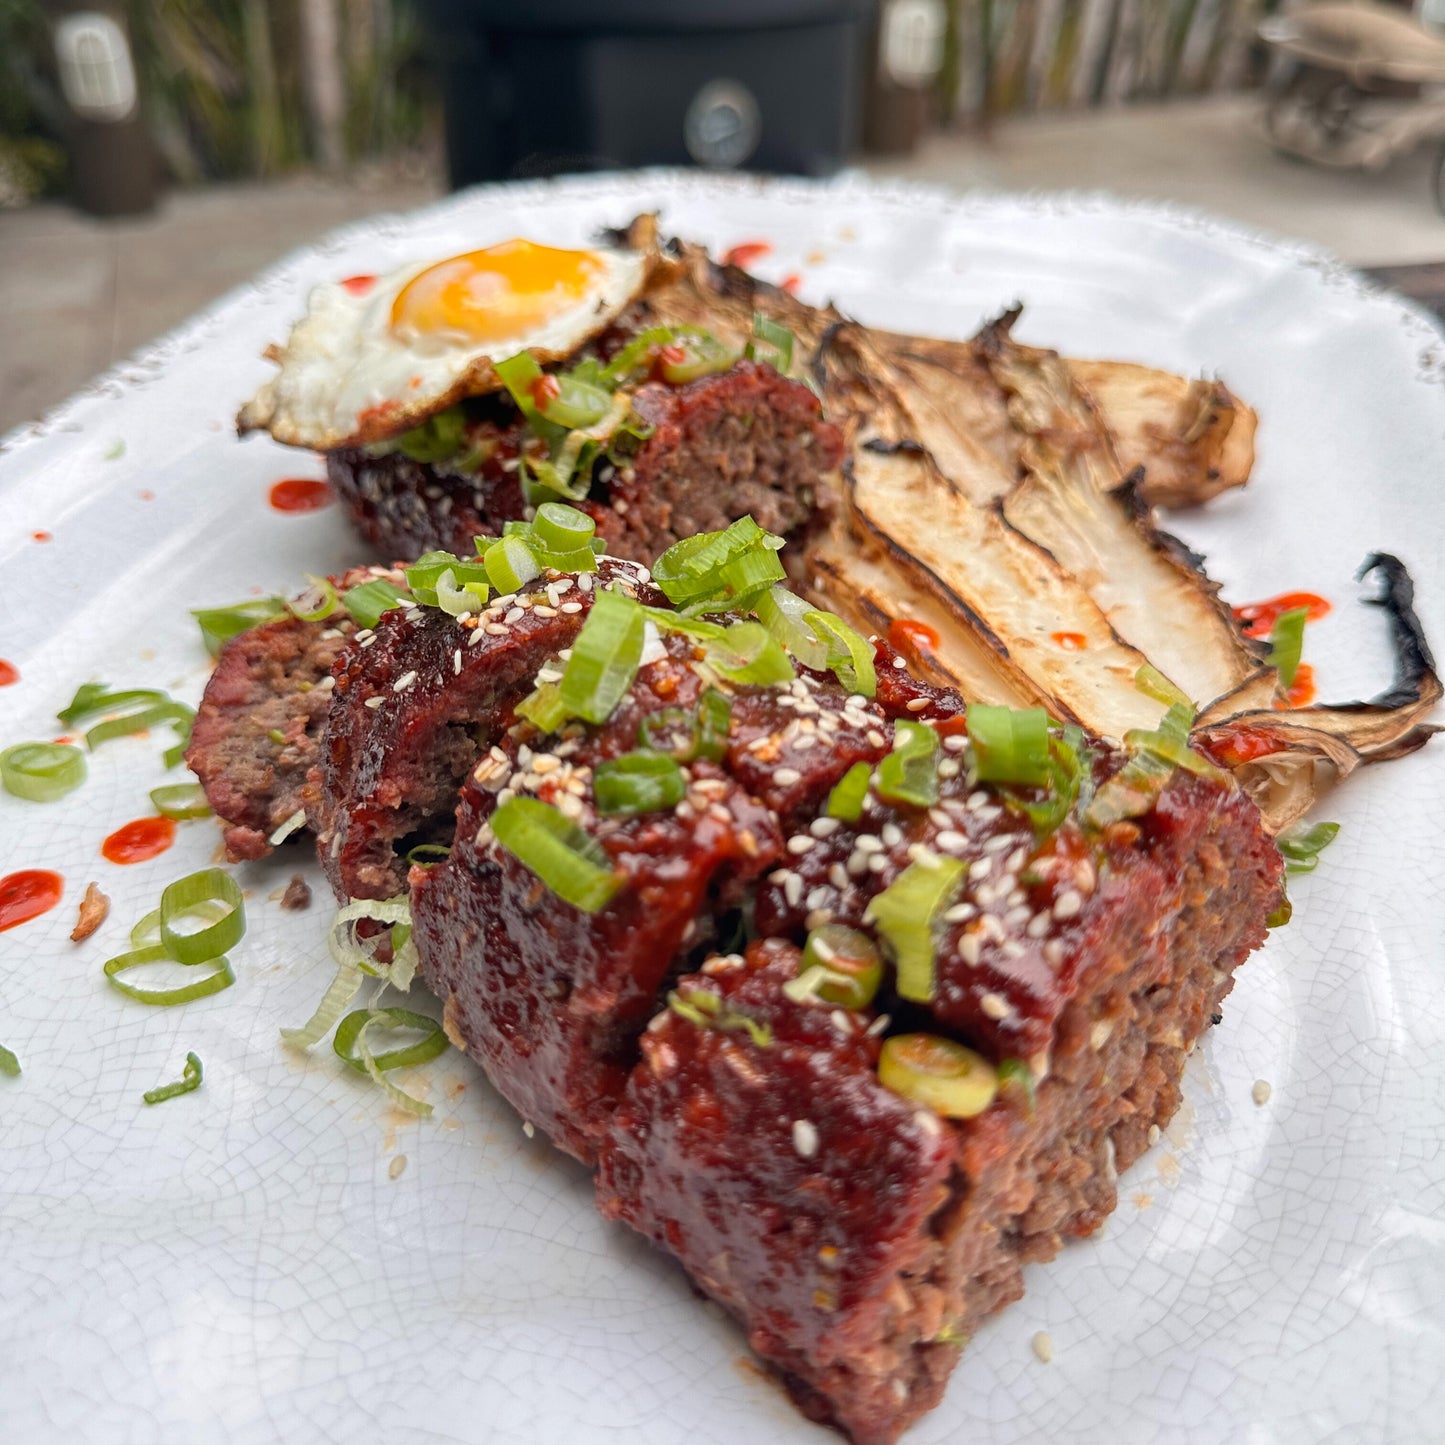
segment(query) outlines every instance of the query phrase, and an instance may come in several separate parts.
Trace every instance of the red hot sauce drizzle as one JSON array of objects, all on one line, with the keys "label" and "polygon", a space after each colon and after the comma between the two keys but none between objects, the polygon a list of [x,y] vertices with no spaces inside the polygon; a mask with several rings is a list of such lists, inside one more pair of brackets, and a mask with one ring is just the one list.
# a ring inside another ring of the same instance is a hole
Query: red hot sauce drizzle
[{"label": "red hot sauce drizzle", "polygon": [[269,501],[272,508],[280,512],[292,514],[308,513],[319,510],[331,504],[334,499],[329,485],[326,481],[300,478],[279,480],[269,490]]},{"label": "red hot sauce drizzle", "polygon": [[173,844],[177,826],[173,820],[162,817],[144,817],[123,825],[104,840],[101,847],[102,856],[113,864],[126,865],[143,862],[164,852]]},{"label": "red hot sauce drizzle", "polygon": [[1246,635],[1253,638],[1267,638],[1278,619],[1284,612],[1303,608],[1307,613],[1307,622],[1318,621],[1331,611],[1331,604],[1325,599],[1310,592],[1290,592],[1256,603],[1243,605],[1232,609],[1235,619],[1240,622]]},{"label": "red hot sauce drizzle", "polygon": [[1060,631],[1051,634],[1051,640],[1063,650],[1073,652],[1085,649],[1087,645],[1087,639],[1086,635],[1074,632]]},{"label": "red hot sauce drizzle", "polygon": [[896,619],[890,623],[887,636],[889,644],[899,652],[914,655],[936,654],[941,642],[939,635],[933,628],[921,622],[910,619]]},{"label": "red hot sauce drizzle", "polygon": [[60,874],[47,870],[30,869],[17,871],[0,878],[0,932],[19,926],[48,911],[59,903],[63,892],[63,879]]},{"label": "red hot sauce drizzle", "polygon": [[773,249],[771,243],[765,241],[741,242],[728,249],[723,256],[721,263],[746,269],[755,262],[769,255]]},{"label": "red hot sauce drizzle", "polygon": [[1294,681],[1275,702],[1275,708],[1280,709],[1303,708],[1316,701],[1317,695],[1314,670],[1310,664],[1301,662],[1297,667]]},{"label": "red hot sauce drizzle", "polygon": [[362,296],[367,294],[375,284],[378,278],[373,274],[358,274],[341,280],[340,285],[351,294],[357,296]]},{"label": "red hot sauce drizzle", "polygon": [[18,668],[8,661],[0,659],[0,687],[12,685],[20,681],[20,674]]}]

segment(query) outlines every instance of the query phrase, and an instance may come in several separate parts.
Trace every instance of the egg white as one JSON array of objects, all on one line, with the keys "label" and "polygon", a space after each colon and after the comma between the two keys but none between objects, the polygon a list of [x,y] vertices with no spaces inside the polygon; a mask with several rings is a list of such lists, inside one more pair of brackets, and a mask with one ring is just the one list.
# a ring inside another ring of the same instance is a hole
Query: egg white
[{"label": "egg white", "polygon": [[426,333],[404,341],[390,328],[392,305],[403,287],[437,262],[416,262],[380,277],[365,295],[354,295],[341,283],[322,283],[310,293],[307,315],[295,325],[285,346],[267,353],[281,368],[242,409],[237,421],[241,431],[267,430],[276,441],[324,451],[386,438],[411,428],[465,396],[483,394],[501,388],[492,364],[527,349],[542,364],[564,361],[615,320],[640,293],[658,260],[654,251],[598,249],[591,252],[603,269],[577,301],[501,344]]}]

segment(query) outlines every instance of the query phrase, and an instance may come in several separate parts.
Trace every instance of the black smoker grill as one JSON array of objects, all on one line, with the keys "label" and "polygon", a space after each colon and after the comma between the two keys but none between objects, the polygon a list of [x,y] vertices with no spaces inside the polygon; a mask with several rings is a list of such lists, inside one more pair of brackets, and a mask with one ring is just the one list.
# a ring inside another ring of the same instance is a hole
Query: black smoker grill
[{"label": "black smoker grill", "polygon": [[450,176],[453,187],[491,179],[665,164],[817,175],[837,170],[857,141],[864,48],[872,0],[481,0],[425,0],[430,55],[442,79]]}]

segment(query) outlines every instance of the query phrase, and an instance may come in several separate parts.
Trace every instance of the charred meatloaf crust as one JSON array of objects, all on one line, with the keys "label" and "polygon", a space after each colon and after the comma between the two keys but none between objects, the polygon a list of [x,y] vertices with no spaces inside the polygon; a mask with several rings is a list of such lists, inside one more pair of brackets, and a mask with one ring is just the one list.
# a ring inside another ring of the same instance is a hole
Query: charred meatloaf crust
[{"label": "charred meatloaf crust", "polygon": [[[613,555],[645,562],[681,538],[724,526],[747,513],[779,536],[798,532],[826,513],[827,477],[841,460],[842,440],[837,427],[823,420],[818,399],[804,384],[778,374],[771,365],[743,360],[727,370],[676,386],[655,380],[637,388],[632,409],[652,431],[633,457],[618,465],[601,463],[586,506]],[[386,556],[411,560],[434,548],[469,555],[475,535],[499,535],[505,522],[522,517],[526,507],[519,480],[519,456],[526,431],[517,413],[495,399],[479,403],[470,435],[472,456],[479,458],[467,472],[452,471],[452,463],[416,462],[399,450],[380,455],[361,447],[327,453],[329,478],[362,536]]]}]

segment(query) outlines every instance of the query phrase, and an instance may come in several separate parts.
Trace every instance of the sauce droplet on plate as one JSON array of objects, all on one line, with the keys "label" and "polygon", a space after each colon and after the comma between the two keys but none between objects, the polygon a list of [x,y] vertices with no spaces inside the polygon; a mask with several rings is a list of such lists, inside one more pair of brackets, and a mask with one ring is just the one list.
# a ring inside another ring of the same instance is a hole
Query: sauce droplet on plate
[{"label": "sauce droplet on plate", "polygon": [[1064,650],[1072,652],[1084,650],[1087,645],[1087,636],[1075,632],[1059,631],[1051,634],[1051,640]]},{"label": "sauce droplet on plate", "polygon": [[269,502],[273,509],[285,513],[306,513],[319,510],[331,504],[333,497],[329,484],[325,481],[311,479],[294,478],[277,481],[269,490]]},{"label": "sauce droplet on plate", "polygon": [[1316,700],[1317,692],[1313,667],[1307,663],[1299,663],[1293,683],[1286,689],[1282,698],[1276,700],[1275,707],[1279,709],[1306,707]]},{"label": "sauce droplet on plate", "polygon": [[771,243],[764,241],[741,242],[728,249],[723,255],[722,264],[745,268],[770,254],[773,249]]},{"label": "sauce droplet on plate", "polygon": [[20,925],[48,911],[60,901],[64,889],[61,875],[52,871],[31,869],[18,871],[0,878],[0,932]]},{"label": "sauce droplet on plate", "polygon": [[20,680],[19,669],[9,662],[0,658],[0,687],[12,685]]},{"label": "sauce droplet on plate", "polygon": [[912,619],[896,619],[889,624],[888,641],[897,651],[921,654],[936,653],[941,641],[938,633],[928,625]]},{"label": "sauce droplet on plate", "polygon": [[1284,612],[1304,608],[1307,612],[1307,622],[1318,621],[1331,611],[1331,604],[1325,599],[1310,592],[1290,592],[1262,601],[1233,608],[1233,616],[1244,625],[1245,635],[1255,638],[1267,638],[1278,619]]},{"label": "sauce droplet on plate", "polygon": [[144,817],[128,823],[106,837],[101,847],[102,856],[112,863],[127,865],[145,861],[166,851],[173,843],[177,826],[173,820],[162,817]]},{"label": "sauce droplet on plate", "polygon": [[375,284],[378,278],[373,274],[358,274],[341,280],[340,285],[352,295],[361,296],[367,294]]},{"label": "sauce droplet on plate", "polygon": [[39,530],[32,533],[33,540],[39,543],[47,543],[53,540],[52,533],[44,530]]}]

